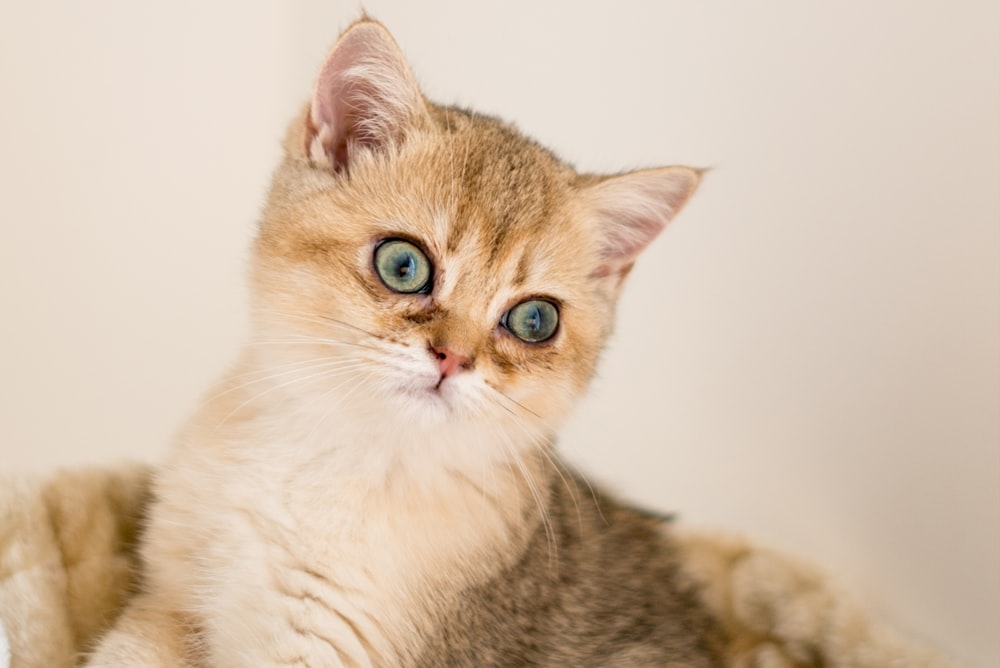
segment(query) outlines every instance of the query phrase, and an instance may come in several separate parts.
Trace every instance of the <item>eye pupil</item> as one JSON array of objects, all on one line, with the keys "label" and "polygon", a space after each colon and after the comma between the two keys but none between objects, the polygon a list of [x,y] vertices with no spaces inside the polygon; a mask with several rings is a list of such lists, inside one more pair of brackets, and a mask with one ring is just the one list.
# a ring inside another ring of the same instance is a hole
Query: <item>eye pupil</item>
[{"label": "eye pupil", "polygon": [[376,246],[374,254],[374,268],[379,277],[388,288],[399,293],[422,293],[430,291],[432,266],[426,255],[413,243],[398,239],[391,239],[382,242]]}]

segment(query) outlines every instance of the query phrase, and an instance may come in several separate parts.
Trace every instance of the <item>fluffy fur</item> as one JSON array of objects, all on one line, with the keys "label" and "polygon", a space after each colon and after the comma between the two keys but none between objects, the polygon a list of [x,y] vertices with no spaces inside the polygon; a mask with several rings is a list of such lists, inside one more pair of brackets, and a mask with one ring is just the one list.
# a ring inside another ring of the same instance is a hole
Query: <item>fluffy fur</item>
[{"label": "fluffy fur", "polygon": [[11,668],[67,668],[77,665],[78,653],[92,646],[101,632],[106,631],[138,582],[137,547],[140,517],[147,503],[149,486],[148,470],[124,465],[113,471],[93,470],[66,471],[45,479],[12,478],[0,479],[0,626],[5,627],[12,655]]},{"label": "fluffy fur", "polygon": [[[10,631],[13,668],[52,668],[74,666],[118,616],[133,595],[142,573],[136,549],[140,517],[146,512],[150,471],[135,467],[64,472],[45,479],[0,479],[0,623]],[[733,538],[674,529],[681,573],[695,583],[699,603],[724,626],[726,635],[725,665],[740,668],[755,666],[850,668],[863,667],[945,668],[951,664],[867,618],[849,595],[812,568],[764,548]]]},{"label": "fluffy fur", "polygon": [[[89,666],[443,666],[447,665],[714,666],[742,660],[740,622],[775,646],[759,666],[780,660],[829,663],[829,657],[782,644],[795,630],[757,624],[738,608],[729,618],[705,602],[718,577],[701,578],[660,521],[600,493],[562,465],[552,447],[558,426],[585,390],[610,330],[617,296],[633,262],[690,198],[700,177],[696,169],[670,167],[612,176],[580,174],[504,122],[426,101],[387,30],[365,19],[345,31],[322,67],[311,101],[290,127],[256,241],[252,272],[253,336],[232,372],[211,392],[156,475],[142,544],[143,586],[90,657]],[[397,294],[377,275],[372,254],[386,239],[405,239],[420,247],[433,266],[427,291]],[[550,340],[526,344],[504,322],[515,304],[541,299],[557,307],[560,323]]]}]

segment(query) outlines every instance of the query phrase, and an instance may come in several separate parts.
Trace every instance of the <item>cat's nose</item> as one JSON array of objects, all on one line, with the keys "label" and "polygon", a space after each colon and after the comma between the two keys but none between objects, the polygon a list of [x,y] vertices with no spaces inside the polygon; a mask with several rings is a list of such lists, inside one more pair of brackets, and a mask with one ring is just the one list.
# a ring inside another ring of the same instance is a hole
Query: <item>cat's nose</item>
[{"label": "cat's nose", "polygon": [[471,368],[472,358],[457,352],[447,347],[431,347],[431,353],[438,359],[439,368],[443,379],[451,376],[463,369]]}]

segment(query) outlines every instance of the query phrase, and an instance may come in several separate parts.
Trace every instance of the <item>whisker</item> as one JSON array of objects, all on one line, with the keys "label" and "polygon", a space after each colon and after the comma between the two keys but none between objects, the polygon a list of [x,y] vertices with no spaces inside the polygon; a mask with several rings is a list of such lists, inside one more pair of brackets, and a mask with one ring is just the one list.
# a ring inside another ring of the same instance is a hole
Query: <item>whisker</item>
[{"label": "whisker", "polygon": [[[555,442],[546,434],[546,441],[542,453],[559,476],[562,482],[570,494],[578,515],[578,521],[582,524],[582,517],[575,485],[564,476],[563,471],[572,478],[583,482],[587,487],[596,510],[603,521],[607,523],[594,487],[588,477],[577,471],[568,469],[558,457],[553,457],[550,453],[555,450]],[[533,411],[487,382],[486,386],[498,396],[512,403],[541,421],[544,426],[548,429],[550,434],[556,431],[555,427],[546,420]],[[505,409],[516,418],[516,424],[525,429],[520,417],[512,410],[497,401],[497,405]]]},{"label": "whisker", "polygon": [[[579,525],[582,531],[583,525],[582,512],[580,508],[578,495],[575,485],[571,483],[563,473],[563,467],[558,460],[558,458],[552,455],[555,446],[554,442],[549,434],[542,434],[543,442],[538,450],[556,473],[562,484],[569,494],[575,508]],[[527,425],[519,418],[514,420],[514,425],[521,429],[525,436],[530,438],[539,436],[534,431],[530,431]],[[501,395],[511,399],[502,393]]]},{"label": "whisker", "polygon": [[[332,405],[325,410],[315,425],[306,437],[307,441],[311,439],[320,429],[323,423],[335,410],[338,406],[343,404],[361,383],[357,383],[347,394],[342,397],[340,401]],[[336,392],[345,385],[355,380],[362,374],[355,372],[337,385],[325,391],[311,403],[317,403]]]},{"label": "whisker", "polygon": [[298,313],[286,311],[279,311],[271,309],[265,309],[257,312],[278,317],[273,321],[278,322],[284,318],[293,318],[305,322],[309,322],[314,324],[327,325],[333,324],[348,328],[364,334],[373,338],[379,339],[384,338],[376,333],[370,331],[352,323],[323,314],[314,314]]},{"label": "whisker", "polygon": [[228,394],[255,384],[278,378],[299,372],[330,367],[351,362],[353,361],[349,359],[339,359],[321,358],[329,361],[318,362],[313,364],[309,364],[296,368],[289,369],[275,373],[271,373],[272,369],[281,368],[283,365],[272,367],[254,372],[249,372],[235,376],[232,378],[246,377],[255,374],[266,374],[262,376],[236,385],[219,392],[205,399],[203,403],[208,403]]},{"label": "whisker", "polygon": [[309,380],[326,375],[333,375],[334,372],[339,373],[343,373],[367,366],[361,361],[356,361],[353,365],[347,364],[341,367],[330,370],[326,370],[316,373],[310,374],[301,378],[296,378],[273,386],[251,397],[243,402],[227,414],[219,423],[218,428],[224,424],[234,415],[247,405],[270,393],[293,384],[299,383],[303,383]]},{"label": "whisker", "polygon": [[494,386],[487,384],[490,388],[502,397],[516,405],[518,407],[527,412],[544,423],[551,428],[551,427],[545,419],[537,413],[522,404]]},{"label": "whisker", "polygon": [[590,496],[598,515],[606,526],[610,524],[608,520],[605,516],[597,493],[589,477],[580,471],[574,469],[571,471],[567,469],[564,464],[559,464],[576,480],[582,481],[586,486],[589,492]]},{"label": "whisker", "polygon": [[558,549],[550,515],[533,475],[530,473],[521,456],[514,447],[509,435],[500,430],[501,442],[511,459],[518,468],[528,487],[530,493],[537,507],[546,537],[551,568],[558,565]]},{"label": "whisker", "polygon": [[363,343],[355,342],[339,341],[331,339],[325,339],[317,337],[296,337],[298,338],[274,339],[260,339],[248,341],[248,345],[260,346],[263,345],[292,345],[296,344],[307,345],[343,346],[361,348],[374,351],[380,350],[374,346]]},{"label": "whisker", "polygon": [[256,369],[229,375],[226,379],[231,380],[255,376],[278,369],[294,369],[296,367],[308,366],[312,363],[331,361],[335,359],[329,355],[302,360],[294,360],[269,366],[263,369]]}]

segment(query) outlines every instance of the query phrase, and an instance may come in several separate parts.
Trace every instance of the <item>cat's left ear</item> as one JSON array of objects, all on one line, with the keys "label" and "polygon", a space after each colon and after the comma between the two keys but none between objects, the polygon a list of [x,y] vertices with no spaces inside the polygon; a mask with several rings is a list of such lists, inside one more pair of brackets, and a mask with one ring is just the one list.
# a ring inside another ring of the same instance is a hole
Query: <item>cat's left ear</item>
[{"label": "cat's left ear", "polygon": [[426,102],[406,61],[388,30],[378,22],[365,18],[351,26],[343,33],[328,55],[316,82],[309,115],[306,120],[305,151],[314,162],[327,165],[334,172],[346,170],[358,151],[376,150],[401,142],[411,126],[428,113]]},{"label": "cat's left ear", "polygon": [[586,187],[583,193],[589,210],[595,222],[599,245],[598,264],[592,274],[594,278],[610,280],[613,292],[617,290],[639,255],[660,233],[682,208],[696,189],[701,177],[701,171],[688,167],[665,167],[634,172],[606,178]]}]

